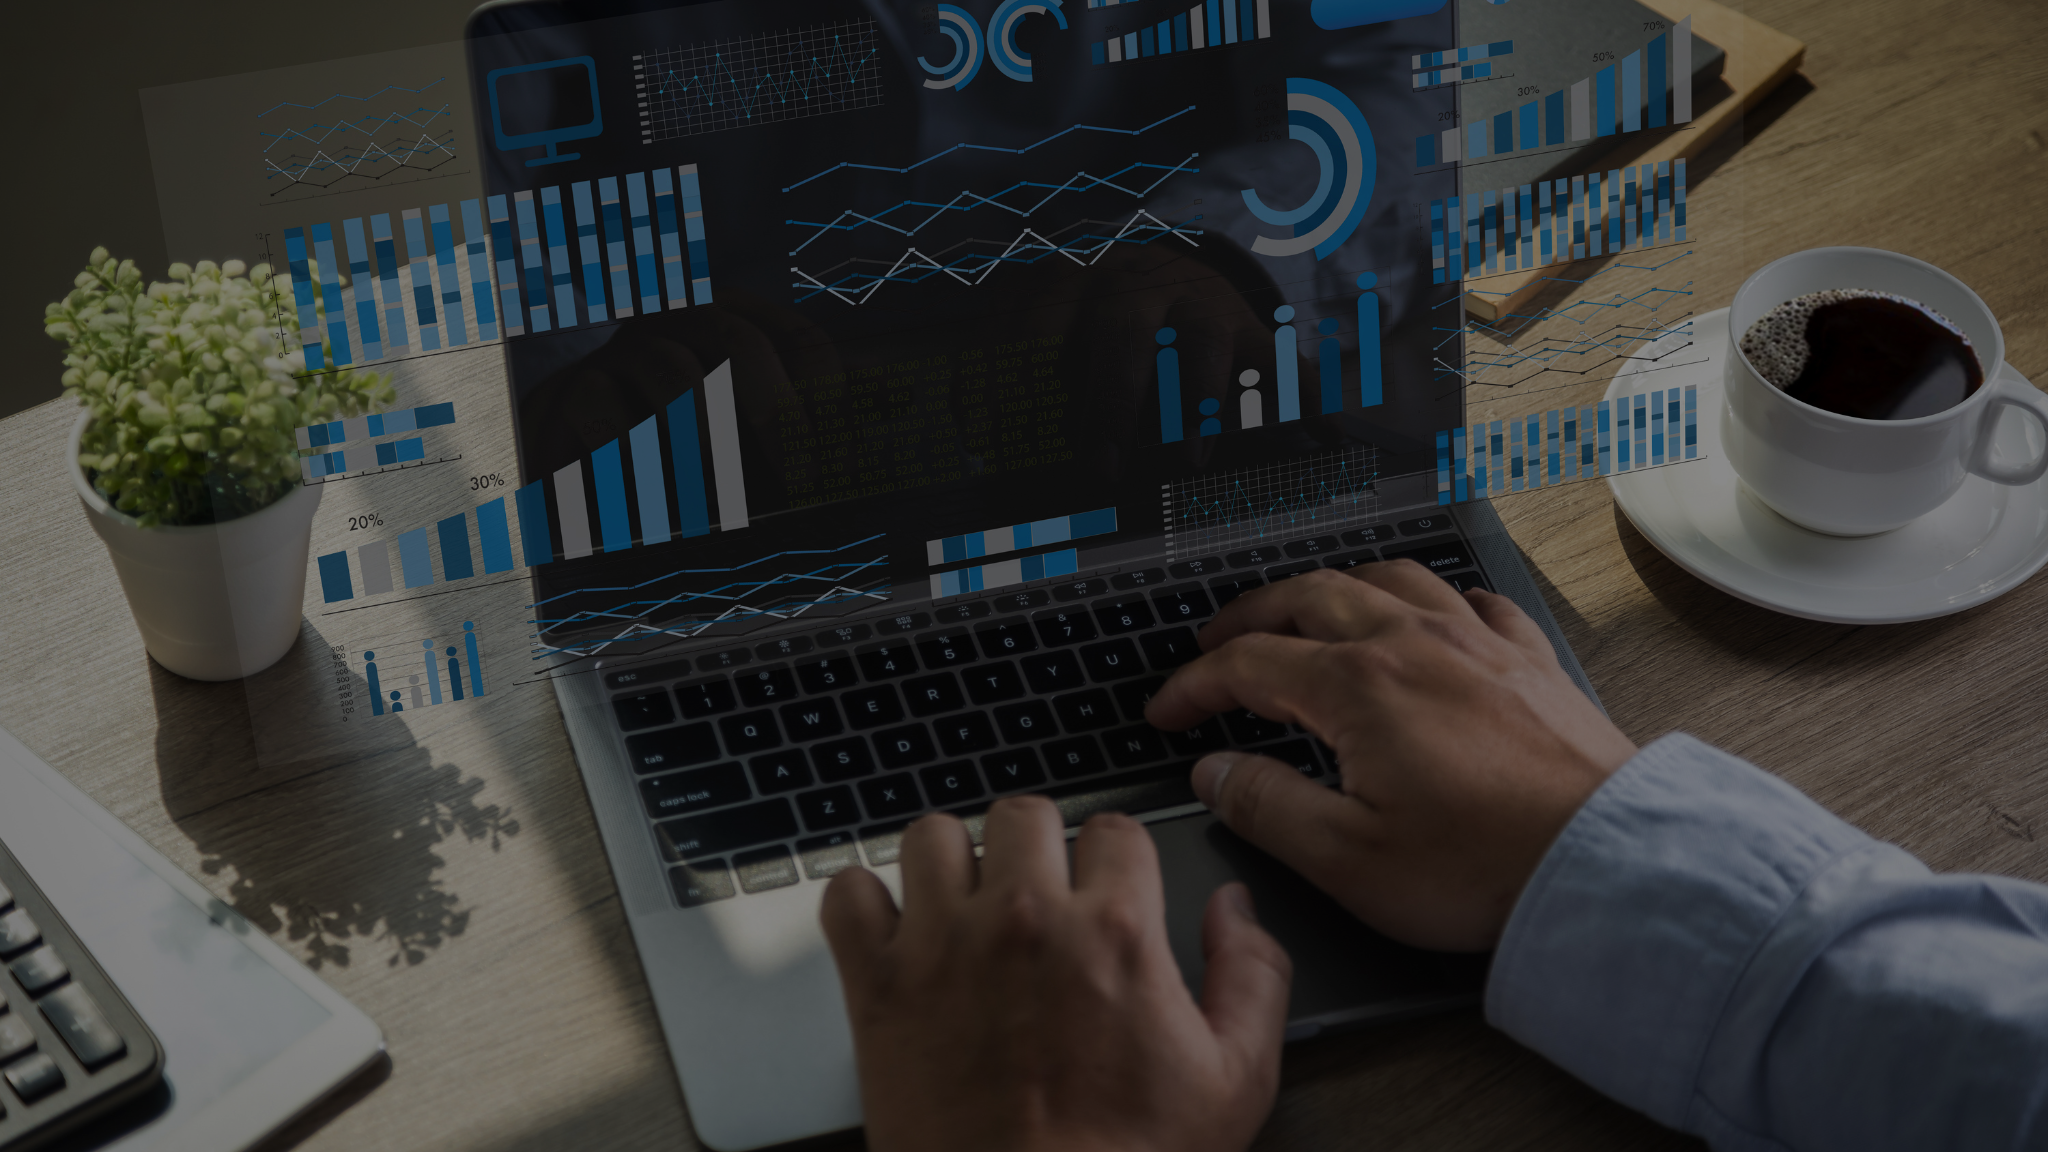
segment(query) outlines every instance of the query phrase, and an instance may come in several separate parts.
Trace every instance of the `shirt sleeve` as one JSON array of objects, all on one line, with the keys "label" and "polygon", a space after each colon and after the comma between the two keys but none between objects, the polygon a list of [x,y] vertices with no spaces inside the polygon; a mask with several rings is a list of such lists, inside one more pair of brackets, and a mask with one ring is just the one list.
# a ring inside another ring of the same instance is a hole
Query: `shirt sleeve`
[{"label": "shirt sleeve", "polygon": [[2048,888],[2003,877],[1934,874],[1909,853],[1864,835],[1777,778],[1685,735],[1671,735],[1641,750],[1584,805],[1546,855],[1510,915],[1488,979],[1488,1021],[1604,1093],[1662,1122],[1732,1150],[2048,1149]]}]

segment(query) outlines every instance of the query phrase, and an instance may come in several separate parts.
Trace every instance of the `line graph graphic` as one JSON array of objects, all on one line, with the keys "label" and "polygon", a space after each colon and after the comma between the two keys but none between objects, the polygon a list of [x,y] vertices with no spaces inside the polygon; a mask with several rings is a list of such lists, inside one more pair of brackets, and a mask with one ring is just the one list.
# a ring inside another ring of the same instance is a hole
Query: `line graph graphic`
[{"label": "line graph graphic", "polygon": [[[1568,303],[1506,313],[1490,323],[1468,319],[1458,326],[1459,311],[1447,313],[1432,328],[1439,335],[1432,362],[1434,382],[1440,390],[1464,383],[1502,390],[1523,389],[1547,375],[1554,378],[1541,383],[1568,383],[1598,372],[1618,362],[1639,359],[1629,350],[1643,342],[1689,328],[1692,312],[1660,322],[1656,317],[1666,306],[1689,303],[1694,294],[1693,281],[1671,283],[1661,274],[1696,253],[1690,247],[1655,263],[1614,263],[1583,277],[1549,276],[1544,278],[1573,291]],[[1608,294],[1585,290],[1613,274],[1623,274]],[[1462,296],[1438,305],[1457,307]]]},{"label": "line graph graphic", "polygon": [[1169,547],[1177,558],[1196,556],[1304,533],[1317,526],[1373,517],[1378,511],[1376,450],[1361,446],[1323,455],[1294,459],[1162,485],[1165,531]]},{"label": "line graph graphic", "polygon": [[[455,120],[452,101],[406,101],[403,96],[424,96],[448,79],[444,75],[415,89],[393,84],[364,96],[338,92],[310,104],[284,101],[256,114],[262,174],[270,197],[297,190],[324,190],[353,181],[377,181],[401,173],[424,174],[457,160]],[[381,109],[303,124],[286,121],[286,110],[316,111],[338,100],[350,108],[389,100]]]},{"label": "line graph graphic", "polygon": [[906,166],[902,167],[847,161],[835,164],[781,189],[786,193],[841,170],[858,170],[902,174],[908,174],[957,152],[972,151],[1011,155],[1024,155],[1076,132],[1093,132],[1136,137],[1196,111],[1194,104],[1139,128],[1121,128],[1077,123],[1020,148],[962,142],[951,146]]},{"label": "line graph graphic", "polygon": [[649,144],[678,137],[874,107],[882,103],[878,25],[870,18],[735,39],[661,49],[634,56],[635,81],[642,124],[642,142]]}]

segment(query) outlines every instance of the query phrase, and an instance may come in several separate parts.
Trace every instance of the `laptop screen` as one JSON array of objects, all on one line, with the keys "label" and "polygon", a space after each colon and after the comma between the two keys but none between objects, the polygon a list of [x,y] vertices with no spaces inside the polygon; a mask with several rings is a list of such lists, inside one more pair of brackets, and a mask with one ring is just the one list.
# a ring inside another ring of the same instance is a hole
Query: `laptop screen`
[{"label": "laptop screen", "polygon": [[1412,60],[1454,44],[1453,11],[1440,0],[976,0],[930,4],[852,0],[717,0],[572,23],[557,9],[513,5],[480,12],[470,40],[473,103],[488,150],[484,182],[519,447],[521,544],[540,584],[539,632],[560,652],[592,654],[623,638],[713,635],[909,590],[939,600],[1088,570],[1090,550],[1115,542],[1298,535],[1303,512],[1435,465],[1435,432],[1460,424],[1458,285],[1432,269],[1430,204],[1456,193],[1453,166],[1421,162],[1417,141],[1456,121],[1455,86],[1418,86]]}]

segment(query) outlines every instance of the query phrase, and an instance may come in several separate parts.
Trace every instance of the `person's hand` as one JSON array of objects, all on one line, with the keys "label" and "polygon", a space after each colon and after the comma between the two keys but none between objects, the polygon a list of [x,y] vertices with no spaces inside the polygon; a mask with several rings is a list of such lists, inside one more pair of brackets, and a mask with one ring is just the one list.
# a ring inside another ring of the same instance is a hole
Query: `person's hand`
[{"label": "person's hand", "polygon": [[1028,797],[999,800],[986,815],[984,859],[977,866],[967,832],[953,816],[928,816],[911,825],[902,842],[902,911],[876,875],[854,868],[831,880],[821,914],[841,978],[856,1047],[869,1147],[881,1152],[999,1152],[1003,1150],[1230,1152],[1247,1146],[1274,1101],[1291,967],[1279,945],[1257,925],[1242,885],[1220,888],[1208,905],[1202,934],[1207,970],[1201,1005],[1189,993],[1168,947],[1157,853],[1148,833],[1128,816],[1096,816],[1076,840],[1071,879],[1061,817],[1049,800]]},{"label": "person's hand", "polygon": [[1235,831],[1290,866],[1369,924],[1403,942],[1443,950],[1482,950],[1495,944],[1517,897],[1552,842],[1582,804],[1637,749],[1573,684],[1539,627],[1505,597],[1477,590],[1461,594],[1418,564],[1406,560],[1310,573],[1246,594],[1228,605],[1199,635],[1205,654],[1178,671],[1149,702],[1147,720],[1166,731],[1186,730],[1213,714],[1244,707],[1270,720],[1299,723],[1337,752],[1343,789],[1332,791],[1272,758],[1238,753],[1211,753],[1193,769],[1196,794]]}]

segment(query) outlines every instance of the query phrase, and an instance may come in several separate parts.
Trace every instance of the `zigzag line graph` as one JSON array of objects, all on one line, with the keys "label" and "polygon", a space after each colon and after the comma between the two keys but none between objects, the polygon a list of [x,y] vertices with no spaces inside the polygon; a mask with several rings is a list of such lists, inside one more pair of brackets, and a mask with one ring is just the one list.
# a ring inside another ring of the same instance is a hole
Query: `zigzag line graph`
[{"label": "zigzag line graph", "polygon": [[1136,137],[1196,110],[1194,104],[1137,129],[1076,124],[1026,146],[1015,148],[967,143],[956,144],[905,167],[869,164],[847,161],[836,164],[782,189],[785,193],[838,171],[848,169],[906,174],[958,151],[978,151],[1012,155],[1022,155],[1075,132],[1096,132]]},{"label": "zigzag line graph", "polygon": [[[1103,178],[1081,171],[1061,184],[1020,180],[1009,187],[987,196],[964,190],[948,202],[908,200],[868,216],[848,208],[830,223],[792,219],[785,223],[817,230],[788,253],[793,257],[821,237],[833,231],[851,232],[870,224],[909,238],[948,212],[968,212],[985,205],[1026,218],[1062,193],[1107,188],[1140,200],[1175,173],[1200,171],[1188,164],[1200,154],[1193,152],[1175,166],[1143,162],[1134,163]],[[908,228],[889,223],[884,218],[902,209],[911,207],[931,209],[930,213]],[[1044,196],[1021,208],[1000,201],[1020,189],[1044,190]],[[1116,182],[1130,172],[1143,170],[1159,172],[1158,177],[1139,187],[1127,187]]]},{"label": "zigzag line graph", "polygon": [[838,553],[883,539],[886,533],[878,533],[837,547],[817,549],[789,550],[768,554],[738,565],[722,568],[690,568],[674,570],[633,585],[615,586],[596,586],[571,590],[535,602],[530,607],[538,609],[569,597],[603,593],[629,593],[640,592],[664,581],[683,576],[702,575],[727,575],[790,556],[824,556]]},{"label": "zigzag line graph", "polygon": [[[1689,340],[1653,357],[1628,353],[1627,348],[1674,333],[1692,336],[1691,321],[1687,320],[1671,327],[1641,329],[1638,334],[1588,342],[1583,346],[1551,348],[1492,364],[1468,364],[1467,384],[1512,391],[1539,377],[1551,374],[1582,378],[1599,374],[1611,366],[1623,363],[1643,363],[1659,365],[1680,352],[1695,347]],[[1505,382],[1474,379],[1472,375],[1493,367],[1516,367],[1530,361],[1544,365],[1516,379]],[[1567,356],[1592,356],[1603,352],[1610,353],[1597,362],[1573,364],[1557,362]]]},{"label": "zigzag line graph", "polygon": [[[293,127],[276,132],[258,132],[259,137],[268,141],[261,150],[265,153],[288,140],[299,139],[311,146],[320,146],[336,133],[354,131],[360,132],[373,140],[377,132],[401,121],[430,133],[436,118],[452,117],[449,103],[437,109],[422,107],[412,110],[417,114],[424,114],[418,119],[404,112],[393,112],[383,117],[365,116],[355,121],[339,121],[332,125],[315,123],[303,131]],[[315,130],[320,132],[319,136],[312,135]]]},{"label": "zigzag line graph", "polygon": [[648,141],[872,106],[881,102],[880,78],[870,67],[880,50],[874,43],[879,28],[872,19],[699,46],[663,49],[635,58],[636,81],[642,92],[643,138]]},{"label": "zigzag line graph", "polygon": [[[554,646],[536,644],[532,659],[539,660],[554,656],[591,656],[615,645],[659,636],[677,640],[692,638],[717,625],[764,620],[787,621],[820,607],[861,599],[888,600],[886,587],[872,580],[860,586],[850,582],[859,576],[887,565],[887,554],[862,561],[833,563],[805,573],[781,573],[758,581],[737,581],[703,592],[685,593],[656,600],[626,601],[607,609],[579,612],[558,620],[540,618],[533,621],[544,632],[564,625],[609,620],[632,621],[615,635]],[[806,583],[830,585],[816,594],[787,596],[764,605],[747,604],[744,599],[767,590]],[[646,623],[645,618],[665,609],[698,605],[716,609],[715,614],[661,624]]]},{"label": "zigzag line graph", "polygon": [[[317,150],[311,157],[287,156],[282,165],[265,159],[265,180],[286,177],[293,185],[304,184],[313,187],[328,187],[349,176],[359,176],[366,179],[379,179],[404,167],[419,171],[429,171],[457,157],[451,146],[455,135],[451,131],[444,142],[425,135],[411,145],[403,145],[394,150],[372,144],[358,153],[344,153],[338,157]],[[397,167],[377,172],[361,172],[364,164],[393,162]],[[444,157],[431,164],[414,163],[414,158],[439,152]],[[312,181],[308,177],[326,175],[331,172],[339,173],[324,184]]]},{"label": "zigzag line graph", "polygon": [[[799,303],[826,292],[852,306],[867,303],[884,283],[916,284],[941,273],[968,287],[980,284],[998,267],[1005,264],[1033,264],[1052,255],[1061,255],[1084,267],[1093,264],[1117,244],[1146,245],[1173,235],[1196,248],[1201,231],[1187,226],[1203,218],[1199,214],[1171,226],[1142,209],[1110,235],[1090,230],[1067,242],[1056,242],[1027,227],[994,255],[971,254],[944,262],[913,247],[906,250],[883,274],[850,272],[829,283],[793,266],[789,270],[799,278],[791,287],[800,290]],[[1115,226],[1114,222],[1086,220],[1069,227]],[[971,244],[997,244],[1003,241],[968,239],[951,246],[957,248]],[[847,264],[880,262],[853,259],[823,273],[826,277]]]},{"label": "zigzag line graph", "polygon": [[349,99],[365,103],[389,91],[399,91],[418,95],[446,80],[446,76],[440,77],[419,88],[406,88],[396,85],[389,85],[366,96],[356,96],[340,93],[333,94],[313,104],[303,104],[285,101],[257,114],[257,118],[261,118],[286,107],[297,108],[310,111],[318,108],[335,99]]}]

